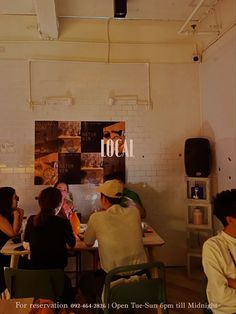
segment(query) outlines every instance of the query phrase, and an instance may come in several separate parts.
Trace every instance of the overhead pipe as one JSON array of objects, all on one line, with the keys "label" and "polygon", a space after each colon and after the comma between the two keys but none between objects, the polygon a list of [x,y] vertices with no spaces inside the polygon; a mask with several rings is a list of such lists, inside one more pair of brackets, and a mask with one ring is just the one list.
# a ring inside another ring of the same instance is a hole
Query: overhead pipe
[{"label": "overhead pipe", "polygon": [[212,41],[203,49],[202,54],[205,54],[207,50],[219,40],[228,32],[233,28],[236,26],[236,20],[234,21],[232,22],[234,23],[232,23],[226,28]]},{"label": "overhead pipe", "polygon": [[205,0],[200,0],[196,7],[195,7],[193,11],[189,16],[178,32],[178,34],[182,34],[182,33],[186,26],[191,20],[192,18],[202,5]]},{"label": "overhead pipe", "polygon": [[[150,64],[146,62],[147,63],[137,62],[130,62],[126,63],[122,62],[113,62],[111,63],[109,59],[108,65],[109,64],[132,65],[146,65],[147,73],[147,99],[142,100],[138,99],[138,95],[120,95],[109,97],[108,98],[108,103],[112,105],[115,100],[130,100],[136,104],[139,105],[145,105],[147,110],[151,110],[153,109],[153,105],[151,97],[150,70]],[[32,63],[35,62],[57,62],[78,63],[84,63],[81,61],[66,60],[44,59],[29,59],[28,62],[28,77],[29,85],[28,94],[29,100],[28,98],[28,103],[31,109],[33,110],[35,106],[39,105],[43,105],[43,103],[34,101],[32,95]],[[64,97],[56,96],[59,100],[64,98]],[[64,96],[66,97],[65,101],[72,97],[70,97]],[[94,62],[100,64],[105,62]],[[51,100],[50,98],[49,101]]]}]

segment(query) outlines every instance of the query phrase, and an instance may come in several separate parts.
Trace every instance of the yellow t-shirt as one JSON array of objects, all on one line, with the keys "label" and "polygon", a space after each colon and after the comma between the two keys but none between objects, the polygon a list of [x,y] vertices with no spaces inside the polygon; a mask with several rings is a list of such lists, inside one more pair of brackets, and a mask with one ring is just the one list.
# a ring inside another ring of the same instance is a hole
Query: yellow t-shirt
[{"label": "yellow t-shirt", "polygon": [[98,239],[98,245],[101,267],[107,272],[116,267],[126,265],[143,263],[147,262],[147,258],[143,243],[140,216],[137,208],[124,208],[119,205],[114,205],[105,211],[97,212],[91,215],[88,223],[88,227],[86,231],[84,240],[86,244],[91,245]]}]

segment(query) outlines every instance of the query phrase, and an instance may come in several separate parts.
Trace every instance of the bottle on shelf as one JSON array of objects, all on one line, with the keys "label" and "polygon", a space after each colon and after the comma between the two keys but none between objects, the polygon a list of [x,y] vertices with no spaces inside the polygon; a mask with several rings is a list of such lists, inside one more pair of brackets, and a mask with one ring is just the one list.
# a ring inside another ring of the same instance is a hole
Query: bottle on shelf
[{"label": "bottle on shelf", "polygon": [[203,187],[196,183],[194,187],[191,188],[191,197],[194,199],[201,199],[205,198],[203,196],[204,190],[203,192]]},{"label": "bottle on shelf", "polygon": [[203,214],[200,208],[195,208],[193,212],[193,224],[196,225],[202,225],[203,223]]}]

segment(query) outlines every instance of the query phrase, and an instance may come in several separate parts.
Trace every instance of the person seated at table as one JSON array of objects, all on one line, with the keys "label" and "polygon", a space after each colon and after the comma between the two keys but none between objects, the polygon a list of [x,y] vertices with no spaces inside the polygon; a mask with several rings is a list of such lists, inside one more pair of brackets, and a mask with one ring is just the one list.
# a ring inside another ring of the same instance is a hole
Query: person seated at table
[{"label": "person seated at table", "polygon": [[72,226],[72,228],[76,237],[77,237],[80,231],[80,221],[75,211],[74,210],[74,206],[72,193],[69,191],[69,187],[68,184],[63,181],[58,181],[55,185],[54,187],[61,191],[62,199],[62,205],[60,211],[56,214],[59,216],[66,219],[69,219]]},{"label": "person seated at table", "polygon": [[100,259],[101,269],[94,272],[90,272],[81,277],[80,286],[82,292],[89,303],[95,303],[97,295],[101,295],[106,274],[113,268],[126,265],[143,263],[147,262],[147,258],[143,243],[142,237],[141,222],[140,215],[137,208],[124,208],[119,205],[123,190],[123,184],[117,180],[108,180],[97,188],[97,191],[101,193],[101,200],[102,210],[94,213],[90,216],[84,238],[85,245],[92,246],[97,239],[98,243],[98,248]]},{"label": "person seated at table", "polygon": [[220,220],[224,227],[223,231],[205,241],[203,248],[203,253],[202,260],[204,271],[207,277],[207,295],[209,303],[214,305],[212,312],[216,314],[227,313],[236,313],[236,189],[227,190],[217,194],[213,201],[213,214]]},{"label": "person seated at table", "polygon": [[[16,193],[15,189],[11,187],[1,187],[0,190],[0,250],[10,238],[17,236],[21,228],[22,223],[23,219],[24,213],[23,209],[19,208],[18,205],[19,198]],[[0,253],[0,294],[6,289],[4,278],[4,273],[3,268],[10,265],[10,256],[6,256]]]},{"label": "person seated at table", "polygon": [[146,217],[146,211],[141,200],[139,196],[135,191],[131,190],[125,186],[125,181],[124,174],[119,172],[113,174],[105,176],[105,181],[114,179],[118,180],[122,183],[123,187],[123,191],[121,199],[119,204],[123,207],[135,207],[139,210],[141,219]]},{"label": "person seated at table", "polygon": [[[30,248],[31,268],[34,269],[64,269],[67,264],[67,245],[73,248],[76,242],[70,222],[66,219],[61,218],[55,214],[62,204],[62,196],[60,191],[53,187],[48,187],[41,191],[38,200],[40,211],[37,215],[30,216],[27,222],[24,235],[24,241],[29,243]],[[66,275],[65,277],[65,286],[63,298],[63,301],[69,304],[73,302],[72,293],[72,288],[70,280]]]},{"label": "person seated at table", "polygon": [[64,218],[70,219],[71,216],[74,209],[73,198],[72,193],[70,193],[68,184],[62,181],[57,181],[54,187],[61,191],[62,199],[62,205],[60,210],[57,215],[58,215]]}]

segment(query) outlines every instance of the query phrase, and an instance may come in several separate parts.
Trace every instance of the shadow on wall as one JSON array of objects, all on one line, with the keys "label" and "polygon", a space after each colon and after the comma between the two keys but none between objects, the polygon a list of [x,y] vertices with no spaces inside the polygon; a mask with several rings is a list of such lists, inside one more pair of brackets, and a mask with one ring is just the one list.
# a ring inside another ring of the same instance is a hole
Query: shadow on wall
[{"label": "shadow on wall", "polygon": [[[166,242],[163,246],[156,249],[157,258],[161,260],[168,265],[185,265],[186,247],[185,207],[184,204],[185,194],[184,185],[185,183],[184,176],[176,176],[165,180],[165,184],[162,187],[162,191],[158,191],[151,187],[150,185],[141,183],[133,184],[127,184],[127,187],[136,192],[140,197],[147,212],[147,216],[144,220],[148,222]],[[76,208],[82,215],[82,222],[86,223],[92,211],[100,206],[100,194],[96,192],[96,187],[91,184],[85,184],[83,185],[70,185],[70,191],[72,192]]]},{"label": "shadow on wall", "polygon": [[185,182],[184,177],[173,178],[166,181],[166,186],[165,190],[158,192],[146,183],[143,187],[143,183],[131,184],[127,184],[128,188],[138,193],[146,210],[147,216],[144,220],[150,224],[160,236],[167,242],[161,247],[156,248],[155,253],[157,259],[162,260],[167,265],[186,265],[186,234],[185,211],[185,202],[184,204],[185,195],[184,186]]},{"label": "shadow on wall", "polygon": [[96,186],[93,184],[82,184],[78,185],[70,185],[69,187],[71,192],[73,196],[74,201],[76,210],[81,213],[82,217],[82,223],[86,223],[89,217],[94,210],[100,207],[100,193],[96,193]]},{"label": "shadow on wall", "polygon": [[159,193],[151,187],[146,183],[141,182],[139,183],[134,183],[136,184],[130,183],[126,184],[127,188],[137,193],[139,196],[145,209],[146,209],[146,218],[144,219],[145,221],[146,219],[147,223],[150,216],[150,212],[153,210],[150,206],[152,203],[152,207],[155,204],[158,199],[157,194]]},{"label": "shadow on wall", "polygon": [[212,169],[211,173],[212,179],[212,195],[227,189],[236,188],[236,162],[235,164],[236,156],[236,137],[224,137],[215,139],[215,134],[211,126],[208,122],[204,121],[202,127],[204,137],[205,136],[210,140],[212,151]]},{"label": "shadow on wall", "polygon": [[215,194],[218,190],[218,179],[217,172],[218,172],[217,168],[217,164],[216,155],[217,157],[216,146],[215,134],[213,130],[213,129],[209,123],[210,122],[204,121],[202,124],[202,132],[204,137],[208,138],[209,142],[210,141],[212,157],[211,174],[210,174],[212,177],[212,194]]},{"label": "shadow on wall", "polygon": [[236,138],[224,138],[216,140],[216,171],[218,180],[217,189],[219,192],[223,190],[229,189],[236,188],[236,162],[235,164],[236,156]]}]

